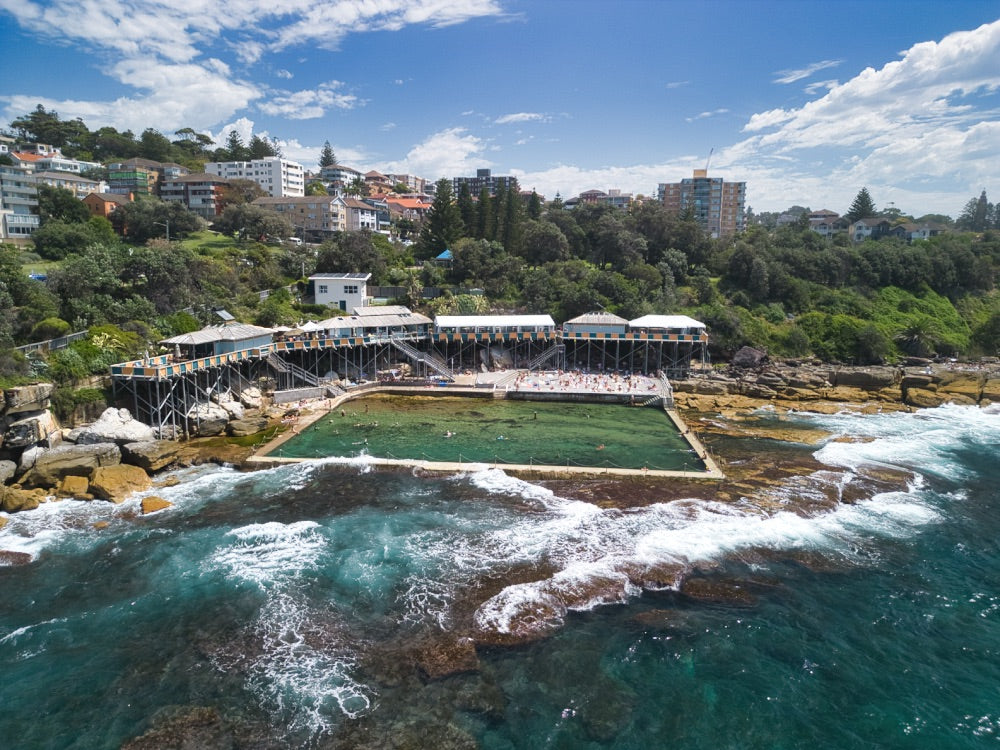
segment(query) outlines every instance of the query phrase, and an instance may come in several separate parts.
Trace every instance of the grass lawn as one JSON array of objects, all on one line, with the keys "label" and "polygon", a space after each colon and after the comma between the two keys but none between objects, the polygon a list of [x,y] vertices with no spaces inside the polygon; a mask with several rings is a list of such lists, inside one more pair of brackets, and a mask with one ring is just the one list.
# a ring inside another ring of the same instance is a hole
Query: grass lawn
[{"label": "grass lawn", "polygon": [[213,253],[235,247],[237,243],[235,239],[218,233],[205,230],[204,231],[192,233],[186,238],[179,242],[184,248],[192,250],[199,253]]}]

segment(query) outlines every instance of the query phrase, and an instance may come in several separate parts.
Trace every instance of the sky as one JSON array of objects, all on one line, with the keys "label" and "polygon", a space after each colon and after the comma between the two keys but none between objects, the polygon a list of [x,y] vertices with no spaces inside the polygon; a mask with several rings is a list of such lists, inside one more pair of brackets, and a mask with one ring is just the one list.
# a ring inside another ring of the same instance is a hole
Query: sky
[{"label": "sky", "polygon": [[117,0],[0,0],[0,128],[41,104],[66,119],[81,118],[91,130],[108,125],[138,133],[151,126],[172,139],[175,131],[189,126],[222,144],[231,129],[277,139],[285,156],[314,168],[325,140],[331,143],[339,162],[360,170],[415,174],[430,179],[474,174],[480,168],[517,176],[522,188],[565,199],[590,188],[653,195],[659,182],[676,182],[708,164],[710,175],[747,183],[747,204],[759,213],[799,205],[845,212],[861,186],[868,189],[879,208],[894,207],[914,216],[937,212],[954,216],[985,188],[993,201],[1000,199],[1000,0],[560,0]]}]

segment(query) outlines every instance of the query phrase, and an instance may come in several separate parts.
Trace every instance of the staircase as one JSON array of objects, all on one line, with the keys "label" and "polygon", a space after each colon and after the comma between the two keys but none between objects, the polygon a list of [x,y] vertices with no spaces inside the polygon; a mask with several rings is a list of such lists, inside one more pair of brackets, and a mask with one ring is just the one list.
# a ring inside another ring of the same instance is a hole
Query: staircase
[{"label": "staircase", "polygon": [[402,340],[391,337],[388,342],[395,348],[406,356],[413,362],[423,363],[427,367],[442,377],[447,380],[454,380],[454,375],[444,362],[430,354],[419,350]]},{"label": "staircase", "polygon": [[554,344],[531,360],[527,364],[525,369],[532,371],[538,369],[542,364],[546,364],[556,356],[565,352],[565,345],[561,344]]},{"label": "staircase", "polygon": [[294,379],[309,385],[316,386],[320,385],[320,378],[312,373],[292,363],[286,361],[272,351],[267,358],[267,364],[278,373],[289,375]]}]

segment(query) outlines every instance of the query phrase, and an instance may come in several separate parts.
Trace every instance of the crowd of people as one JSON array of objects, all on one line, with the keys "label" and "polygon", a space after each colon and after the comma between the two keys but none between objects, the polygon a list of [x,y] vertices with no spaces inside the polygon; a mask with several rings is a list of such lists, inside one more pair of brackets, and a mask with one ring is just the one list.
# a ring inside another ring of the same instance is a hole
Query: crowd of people
[{"label": "crowd of people", "polygon": [[640,374],[609,372],[591,373],[587,372],[558,370],[549,372],[521,372],[511,386],[511,390],[530,390],[560,392],[592,392],[654,395],[659,386],[659,382],[656,378]]}]

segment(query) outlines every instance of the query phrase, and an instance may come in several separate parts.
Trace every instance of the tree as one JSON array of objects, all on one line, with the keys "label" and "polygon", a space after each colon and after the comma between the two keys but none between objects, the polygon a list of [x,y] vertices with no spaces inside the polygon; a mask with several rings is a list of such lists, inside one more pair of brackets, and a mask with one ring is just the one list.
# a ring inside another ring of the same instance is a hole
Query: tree
[{"label": "tree", "polygon": [[165,201],[149,198],[125,204],[117,208],[110,216],[115,231],[132,243],[143,244],[153,238],[165,237],[168,223],[170,238],[179,239],[204,227],[204,220],[196,214],[186,209],[181,203],[174,201]]},{"label": "tree", "polygon": [[420,234],[417,251],[425,258],[433,257],[451,247],[463,234],[464,228],[459,210],[453,199],[450,181],[444,177],[436,183],[436,194]]},{"label": "tree", "polygon": [[249,154],[249,150],[245,145],[238,131],[234,129],[229,132],[226,142],[225,151],[230,161],[244,161],[248,160]]},{"label": "tree", "polygon": [[240,242],[244,242],[248,240],[262,240],[268,237],[287,237],[291,235],[294,229],[289,220],[277,212],[252,204],[244,203],[229,205],[216,221],[214,227],[220,232],[231,236],[235,234]]},{"label": "tree", "polygon": [[74,195],[71,190],[45,185],[38,185],[38,206],[41,226],[44,226],[49,220],[56,220],[71,223],[85,223],[90,217],[90,212],[85,204]]},{"label": "tree", "polygon": [[844,218],[852,223],[860,220],[877,216],[876,207],[866,187],[863,187],[856,196]]},{"label": "tree", "polygon": [[148,159],[161,162],[169,160],[172,152],[172,145],[168,139],[156,130],[148,127],[141,135],[139,141],[139,151],[141,156]]},{"label": "tree", "polygon": [[532,190],[527,206],[527,214],[529,219],[537,220],[541,217],[542,209],[541,200],[536,191]]},{"label": "tree", "polygon": [[336,156],[328,139],[325,142],[319,158],[319,168],[337,166],[337,161]]},{"label": "tree", "polygon": [[474,202],[467,182],[463,181],[461,185],[457,199],[457,205],[464,226],[467,232],[476,225],[476,207]]},{"label": "tree", "polygon": [[994,207],[988,201],[985,188],[978,198],[973,198],[969,200],[956,222],[956,227],[963,230],[980,232],[990,227]]},{"label": "tree", "polygon": [[312,180],[306,186],[305,191],[305,195],[309,196],[316,195],[329,195],[326,187],[320,180]]},{"label": "tree", "polygon": [[230,180],[228,184],[221,188],[218,203],[219,209],[223,211],[231,205],[240,205],[250,203],[261,197],[266,197],[267,193],[261,185],[254,180],[238,178]]},{"label": "tree", "polygon": [[535,266],[554,261],[569,260],[569,244],[565,236],[558,226],[548,221],[541,221],[529,220],[525,223],[522,241],[521,254],[528,263]]},{"label": "tree", "polygon": [[385,273],[386,267],[385,258],[374,245],[372,232],[366,230],[359,231],[339,232],[335,238],[322,244],[318,253],[316,268],[317,273],[371,273],[377,280]]},{"label": "tree", "polygon": [[248,155],[250,159],[260,159],[268,157],[273,157],[278,155],[272,143],[256,134],[253,134],[248,145]]}]

